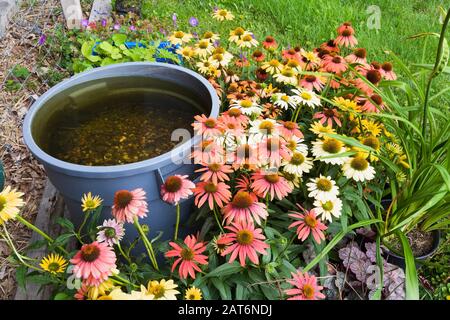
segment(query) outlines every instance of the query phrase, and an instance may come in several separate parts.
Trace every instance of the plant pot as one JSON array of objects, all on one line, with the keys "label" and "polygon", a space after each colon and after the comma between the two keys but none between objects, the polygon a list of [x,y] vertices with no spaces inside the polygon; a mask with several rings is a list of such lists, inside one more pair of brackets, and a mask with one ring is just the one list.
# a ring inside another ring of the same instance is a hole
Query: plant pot
[{"label": "plant pot", "polygon": [[[63,196],[74,224],[79,226],[83,218],[81,207],[81,196],[88,192],[102,197],[104,208],[100,216],[104,219],[112,218],[111,211],[115,192],[122,189],[131,190],[141,187],[146,191],[149,208],[148,216],[139,222],[150,226],[150,238],[154,237],[163,231],[162,240],[172,238],[176,219],[175,207],[164,202],[160,197],[160,187],[167,177],[174,174],[193,175],[195,167],[188,159],[193,145],[200,141],[201,136],[195,136],[166,153],[147,160],[128,164],[111,166],[86,166],[62,161],[45,152],[39,143],[46,124],[57,109],[70,101],[76,106],[90,100],[95,96],[117,94],[132,85],[151,90],[158,90],[162,92],[162,97],[182,99],[196,106],[198,113],[204,113],[212,117],[217,117],[219,112],[219,100],[212,85],[200,75],[183,67],[161,63],[138,63],[118,64],[102,67],[79,74],[53,87],[36,101],[28,112],[24,121],[23,131],[25,143],[36,158],[42,163],[51,182]],[[192,211],[193,199],[181,202],[181,215],[180,236],[187,232],[183,225]],[[132,224],[126,224],[126,233],[125,240],[133,241],[138,235]],[[80,86],[84,86],[83,90],[74,92]]]},{"label": "plant pot", "polygon": [[[435,253],[439,246],[441,235],[440,231],[438,230],[433,230],[432,233],[433,237],[433,241],[432,250],[428,253],[424,255],[416,257],[415,256],[415,261],[416,269],[418,269],[422,266],[424,261]],[[385,254],[386,261],[397,266],[401,268],[405,269],[406,264],[405,263],[405,258],[402,256],[396,254],[390,250],[384,247],[383,250]]]}]

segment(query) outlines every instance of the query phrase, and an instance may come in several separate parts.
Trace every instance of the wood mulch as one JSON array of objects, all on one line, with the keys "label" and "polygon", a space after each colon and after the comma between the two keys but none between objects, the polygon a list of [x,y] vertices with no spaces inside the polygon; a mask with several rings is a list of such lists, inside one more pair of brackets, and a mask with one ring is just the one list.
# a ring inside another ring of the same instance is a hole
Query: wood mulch
[{"label": "wood mulch", "polygon": [[[0,40],[0,158],[4,164],[6,176],[6,184],[18,189],[25,194],[26,205],[21,214],[30,221],[34,221],[41,200],[46,178],[42,167],[32,156],[24,144],[22,137],[22,124],[24,116],[35,99],[49,88],[41,81],[36,68],[48,65],[51,69],[51,65],[39,51],[43,49],[38,43],[40,36],[52,30],[52,26],[49,22],[55,19],[48,19],[59,13],[54,9],[59,7],[59,0],[37,0],[31,5],[29,1],[24,1],[18,13],[12,18],[4,38]],[[12,299],[16,291],[15,274],[15,269],[6,258],[12,253],[4,242],[0,241],[0,299]],[[11,221],[7,223],[7,228],[19,250],[23,250],[28,243],[31,233],[19,223]],[[32,73],[25,78],[17,79],[9,72],[16,66],[24,66]],[[20,89],[12,91],[5,90],[9,79],[21,84]]]}]

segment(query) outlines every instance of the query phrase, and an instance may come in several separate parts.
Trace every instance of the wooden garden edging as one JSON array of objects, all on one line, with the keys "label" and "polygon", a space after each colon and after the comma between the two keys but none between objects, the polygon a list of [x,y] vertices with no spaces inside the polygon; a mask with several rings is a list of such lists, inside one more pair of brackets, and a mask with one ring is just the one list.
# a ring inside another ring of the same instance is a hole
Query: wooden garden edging
[{"label": "wooden garden edging", "polygon": [[[68,213],[63,200],[53,185],[47,180],[43,195],[41,200],[36,219],[34,224],[40,229],[50,235],[51,237],[55,238],[61,233],[61,227],[57,224],[55,222],[58,217],[68,217]],[[26,290],[18,287],[15,295],[14,300],[48,300],[51,295],[51,287],[47,286],[41,289],[41,286],[36,284],[26,283]],[[44,245],[42,248],[30,251],[27,255],[28,256],[39,260],[48,254],[47,249]],[[29,245],[38,240],[42,240],[41,236],[34,232],[33,233],[29,241]]]}]

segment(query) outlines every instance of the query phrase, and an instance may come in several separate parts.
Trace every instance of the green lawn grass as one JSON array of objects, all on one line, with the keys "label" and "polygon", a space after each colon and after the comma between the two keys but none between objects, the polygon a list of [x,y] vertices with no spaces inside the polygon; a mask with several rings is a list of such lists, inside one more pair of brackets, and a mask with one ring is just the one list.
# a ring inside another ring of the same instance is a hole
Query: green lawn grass
[{"label": "green lawn grass", "polygon": [[[450,4],[448,0],[374,0],[369,2],[361,0],[232,0],[213,1],[191,0],[143,0],[143,17],[155,17],[172,25],[172,14],[176,13],[178,17],[177,21],[179,29],[194,31],[216,30],[228,35],[228,30],[237,26],[241,26],[252,31],[261,38],[269,34],[273,35],[282,45],[300,45],[308,48],[312,48],[335,36],[335,30],[343,21],[351,21],[355,28],[360,45],[368,49],[370,58],[383,61],[385,57],[384,50],[390,50],[397,54],[404,60],[410,62],[420,62],[422,54],[423,40],[407,40],[408,36],[426,31],[440,32],[440,25],[438,19],[438,7]],[[215,6],[229,9],[235,14],[236,19],[230,22],[220,23],[211,18],[211,12]],[[366,11],[371,4],[379,7],[381,13],[380,26],[379,30],[368,28],[367,21],[370,15]],[[199,26],[194,28],[188,25],[188,18],[195,15],[199,20]],[[433,50],[427,50],[427,60],[431,59]],[[436,45],[438,41],[430,41],[430,45]]]}]

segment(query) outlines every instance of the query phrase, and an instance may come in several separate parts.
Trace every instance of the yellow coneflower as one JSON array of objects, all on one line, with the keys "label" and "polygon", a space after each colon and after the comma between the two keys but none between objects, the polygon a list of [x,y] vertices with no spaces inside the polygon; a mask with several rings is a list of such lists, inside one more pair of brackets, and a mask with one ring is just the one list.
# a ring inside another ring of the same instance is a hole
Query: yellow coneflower
[{"label": "yellow coneflower", "polygon": [[300,188],[301,182],[302,182],[302,178],[299,176],[286,172],[283,171],[282,174],[284,178],[285,178],[292,189],[296,188]]},{"label": "yellow coneflower", "polygon": [[92,211],[96,209],[102,204],[103,201],[97,194],[94,198],[91,193],[91,192],[86,193],[88,194],[84,194],[81,200],[82,202],[82,208],[83,212]]},{"label": "yellow coneflower", "polygon": [[241,39],[247,32],[241,27],[239,27],[235,29],[231,31],[230,30],[230,34],[229,39],[228,37],[229,42],[233,42],[237,44]]},{"label": "yellow coneflower", "polygon": [[281,83],[294,85],[295,87],[298,83],[298,79],[297,77],[298,73],[293,69],[289,67],[285,66],[284,67],[281,71],[282,72],[277,73],[273,76],[276,81]]},{"label": "yellow coneflower", "polygon": [[261,68],[265,70],[268,73],[273,74],[281,72],[283,66],[278,60],[274,59],[271,60],[262,64]]},{"label": "yellow coneflower", "polygon": [[193,36],[191,34],[182,32],[183,31],[175,31],[168,39],[171,43],[175,45],[179,44],[181,45],[185,43],[187,43],[191,40]]},{"label": "yellow coneflower", "polygon": [[234,19],[234,15],[229,11],[225,9],[218,9],[214,11],[213,16],[216,20],[221,21],[227,20],[229,21]]},{"label": "yellow coneflower", "polygon": [[220,39],[220,36],[217,34],[210,31],[208,31],[204,33],[203,36],[201,40],[207,40],[211,42],[212,43]]},{"label": "yellow coneflower", "polygon": [[364,145],[370,147],[376,151],[372,152],[368,152],[368,151],[361,148],[355,147],[351,148],[354,150],[358,152],[357,156],[361,156],[365,158],[369,157],[370,161],[377,161],[380,159],[375,155],[379,152],[381,144],[378,138],[372,135],[367,136],[359,137],[360,142]]},{"label": "yellow coneflower", "polygon": [[177,49],[176,53],[181,55],[187,60],[189,60],[194,57],[194,56],[196,52],[193,47],[187,46],[185,47],[184,47]]},{"label": "yellow coneflower", "polygon": [[337,107],[343,111],[350,112],[354,112],[358,113],[362,110],[360,108],[355,101],[343,98],[344,97],[335,97],[333,100]]},{"label": "yellow coneflower", "polygon": [[147,288],[147,294],[152,295],[154,300],[176,300],[176,296],[180,292],[174,289],[178,287],[179,286],[175,284],[173,280],[167,280],[163,279],[158,282],[159,281],[149,281]]},{"label": "yellow coneflower", "polygon": [[194,286],[192,286],[192,287],[186,290],[185,295],[185,300],[202,300],[202,294],[201,290],[197,288]]},{"label": "yellow coneflower", "polygon": [[321,138],[325,136],[325,134],[336,134],[336,130],[329,126],[323,126],[318,120],[311,125],[310,130],[311,131],[319,137],[321,137]]},{"label": "yellow coneflower", "polygon": [[109,297],[108,293],[112,292],[115,288],[115,286],[112,280],[108,279],[100,284],[99,286],[94,286],[90,287],[88,291],[87,296],[89,300],[110,300],[113,298]]},{"label": "yellow coneflower", "polygon": [[366,133],[369,133],[374,136],[377,137],[381,134],[383,126],[383,125],[372,120],[364,119],[363,120],[362,118],[361,123]]},{"label": "yellow coneflower", "polygon": [[206,58],[206,56],[211,54],[214,49],[214,47],[210,41],[206,39],[202,39],[196,44],[195,45],[195,53],[201,58]]},{"label": "yellow coneflower", "polygon": [[21,207],[25,204],[22,198],[24,193],[18,192],[14,189],[12,189],[8,185],[4,190],[0,192],[0,225],[2,225],[6,222],[11,219],[15,219],[19,213]]},{"label": "yellow coneflower", "polygon": [[246,32],[238,41],[237,43],[240,49],[241,48],[251,48],[252,46],[256,46],[258,45],[258,41],[255,39],[253,34],[249,32]]},{"label": "yellow coneflower", "polygon": [[68,264],[67,260],[58,254],[51,253],[46,257],[44,257],[41,261],[40,266],[43,270],[48,272],[52,274],[63,273],[65,270]]}]

